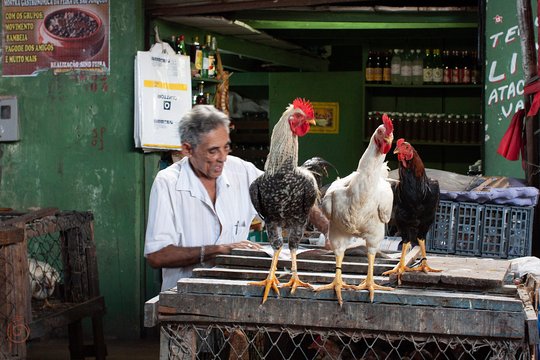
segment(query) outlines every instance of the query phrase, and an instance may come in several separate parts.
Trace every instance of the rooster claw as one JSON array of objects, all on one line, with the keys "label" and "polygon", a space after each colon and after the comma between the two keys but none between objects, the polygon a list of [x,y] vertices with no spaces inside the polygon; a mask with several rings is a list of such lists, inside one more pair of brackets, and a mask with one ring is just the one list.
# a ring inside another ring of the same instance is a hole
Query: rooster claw
[{"label": "rooster claw", "polygon": [[279,298],[280,294],[278,284],[279,286],[279,282],[275,276],[271,277],[268,277],[267,279],[257,282],[252,282],[248,283],[248,285],[257,286],[265,286],[262,303],[263,305],[266,301],[268,297],[271,288],[272,289],[276,292],[276,293]]}]

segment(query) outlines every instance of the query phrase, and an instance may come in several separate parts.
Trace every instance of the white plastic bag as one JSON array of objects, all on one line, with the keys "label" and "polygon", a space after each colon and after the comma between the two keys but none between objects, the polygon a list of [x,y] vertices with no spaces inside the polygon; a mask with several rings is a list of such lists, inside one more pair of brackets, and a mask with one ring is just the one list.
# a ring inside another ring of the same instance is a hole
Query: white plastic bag
[{"label": "white plastic bag", "polygon": [[180,149],[181,143],[178,129],[178,125],[183,115],[191,109],[192,103],[191,77],[189,57],[177,54],[167,43],[155,43],[148,52],[138,51],[135,61],[135,91],[134,138],[136,147],[141,147],[146,151]]}]

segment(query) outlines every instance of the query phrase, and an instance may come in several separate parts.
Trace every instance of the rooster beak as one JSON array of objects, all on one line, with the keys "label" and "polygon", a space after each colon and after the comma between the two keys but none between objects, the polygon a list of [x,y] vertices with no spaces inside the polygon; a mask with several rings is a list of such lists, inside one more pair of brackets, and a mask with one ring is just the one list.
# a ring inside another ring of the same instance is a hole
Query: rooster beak
[{"label": "rooster beak", "polygon": [[391,145],[393,141],[393,134],[389,134],[391,135],[384,137],[384,141],[388,144]]},{"label": "rooster beak", "polygon": [[314,118],[311,119],[310,120],[309,118],[308,123],[312,125],[316,125],[316,122]]},{"label": "rooster beak", "polygon": [[396,147],[393,153],[394,154],[399,154],[399,148]]}]

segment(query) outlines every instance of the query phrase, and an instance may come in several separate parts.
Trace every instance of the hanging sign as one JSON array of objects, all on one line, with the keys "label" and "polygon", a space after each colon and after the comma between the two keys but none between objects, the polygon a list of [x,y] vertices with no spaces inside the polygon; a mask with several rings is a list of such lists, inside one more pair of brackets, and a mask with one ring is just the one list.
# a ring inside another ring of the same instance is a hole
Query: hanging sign
[{"label": "hanging sign", "polygon": [[109,71],[109,0],[2,0],[2,25],[3,31],[2,54],[2,76],[29,76],[36,75],[40,72],[51,69],[56,73],[77,70],[89,71],[102,73]]}]

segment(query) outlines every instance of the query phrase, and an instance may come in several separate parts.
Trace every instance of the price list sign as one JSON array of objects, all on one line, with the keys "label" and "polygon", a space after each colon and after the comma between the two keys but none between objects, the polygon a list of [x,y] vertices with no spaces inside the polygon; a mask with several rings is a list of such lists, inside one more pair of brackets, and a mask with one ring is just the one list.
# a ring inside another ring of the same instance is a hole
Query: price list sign
[{"label": "price list sign", "polygon": [[2,76],[31,76],[36,75],[41,71],[52,69],[56,73],[77,70],[81,70],[102,73],[108,73],[109,67],[109,0],[2,0],[2,25],[3,29],[2,50]]}]

